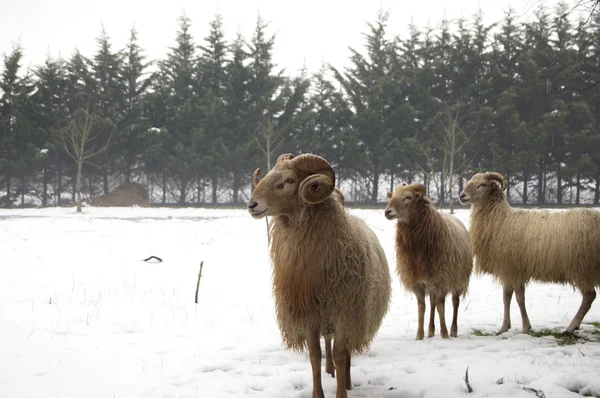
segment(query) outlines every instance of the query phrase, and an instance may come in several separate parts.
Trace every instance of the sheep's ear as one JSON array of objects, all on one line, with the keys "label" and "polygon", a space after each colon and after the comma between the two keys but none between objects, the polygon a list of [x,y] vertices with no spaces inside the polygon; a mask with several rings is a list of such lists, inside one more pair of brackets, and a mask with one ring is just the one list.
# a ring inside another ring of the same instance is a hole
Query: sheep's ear
[{"label": "sheep's ear", "polygon": [[392,192],[388,192],[387,194],[387,198],[390,199],[391,199],[393,195]]},{"label": "sheep's ear", "polygon": [[413,190],[416,196],[420,197],[424,197],[426,194],[426,189],[425,185],[418,183],[414,184],[413,183],[414,187]]},{"label": "sheep's ear", "polygon": [[255,186],[259,183],[262,172],[260,168],[258,168],[254,171],[253,176],[253,181]]},{"label": "sheep's ear", "polygon": [[308,177],[301,182],[298,189],[301,199],[308,204],[317,204],[326,200],[335,189],[334,182],[327,176],[323,174],[315,174]]}]

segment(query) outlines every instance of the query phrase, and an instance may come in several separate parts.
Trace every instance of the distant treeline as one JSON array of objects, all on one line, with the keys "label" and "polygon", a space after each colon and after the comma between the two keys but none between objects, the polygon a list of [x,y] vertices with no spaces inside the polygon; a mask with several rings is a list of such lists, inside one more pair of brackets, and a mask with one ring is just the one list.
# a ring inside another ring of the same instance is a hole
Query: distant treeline
[{"label": "distant treeline", "polygon": [[477,171],[499,171],[509,178],[509,193],[514,203],[537,204],[600,203],[600,68],[600,12],[576,18],[564,3],[553,10],[540,8],[532,19],[524,22],[510,9],[498,23],[485,25],[481,11],[470,18],[440,21],[433,26],[411,26],[407,35],[393,38],[387,25],[388,15],[382,12],[366,28],[364,48],[349,50],[350,67],[342,70],[326,63],[315,74],[304,71],[292,76],[273,63],[274,36],[268,23],[259,17],[252,36],[226,39],[220,15],[213,18],[207,38],[198,40],[190,34],[191,20],[182,15],[173,45],[162,60],[147,60],[133,29],[127,47],[115,50],[106,31],[100,31],[95,55],[74,52],[69,59],[48,58],[44,64],[24,71],[20,46],[5,56],[0,86],[0,205],[9,206],[34,202],[46,206],[72,204],[79,189],[83,199],[107,193],[123,182],[139,182],[151,189],[154,204],[240,203],[247,199],[252,171],[257,167],[268,169],[280,153],[319,153],[333,164],[348,202],[374,203],[398,182],[424,181],[440,204],[454,202],[464,181]]}]

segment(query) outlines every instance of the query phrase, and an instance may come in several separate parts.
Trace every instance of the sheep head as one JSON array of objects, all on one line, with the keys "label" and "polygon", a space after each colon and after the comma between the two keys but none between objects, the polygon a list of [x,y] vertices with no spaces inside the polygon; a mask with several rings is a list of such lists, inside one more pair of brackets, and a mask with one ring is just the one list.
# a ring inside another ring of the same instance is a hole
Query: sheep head
[{"label": "sheep head", "polygon": [[324,201],[334,192],[335,184],[335,174],[331,165],[322,157],[311,154],[303,154],[296,157],[290,154],[280,155],[275,166],[261,179],[257,178],[261,175],[260,169],[255,170],[253,179],[256,186],[248,202],[248,210],[254,218],[261,218],[267,216],[289,215],[301,204],[315,205]]},{"label": "sheep head", "polygon": [[408,223],[414,210],[426,204],[430,204],[431,202],[426,196],[426,188],[423,184],[417,183],[413,183],[413,184],[398,186],[393,193],[388,193],[387,196],[389,200],[385,212],[385,217],[390,220],[396,219],[402,223]]},{"label": "sheep head", "polygon": [[482,204],[491,199],[499,196],[503,196],[502,192],[506,190],[507,184],[505,177],[499,173],[495,172],[489,172],[485,173],[477,173],[468,181],[459,197],[462,204],[467,205],[471,204],[476,205]]}]

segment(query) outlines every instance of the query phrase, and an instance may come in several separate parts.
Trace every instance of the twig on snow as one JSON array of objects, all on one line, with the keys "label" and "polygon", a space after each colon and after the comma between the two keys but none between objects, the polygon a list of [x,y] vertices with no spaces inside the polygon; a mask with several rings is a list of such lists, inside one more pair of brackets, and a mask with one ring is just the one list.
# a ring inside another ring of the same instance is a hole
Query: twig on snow
[{"label": "twig on snow", "polygon": [[202,274],[203,265],[203,261],[201,261],[199,272],[197,280],[196,292],[195,293],[195,303],[198,304],[198,297],[199,291],[200,281]]},{"label": "twig on snow", "polygon": [[159,261],[157,262],[161,262],[164,261],[160,258],[156,256],[151,255],[151,256],[141,261],[146,261],[146,262],[152,259],[155,259]]},{"label": "twig on snow", "polygon": [[465,383],[467,388],[467,392],[472,394],[473,390],[469,382],[469,378],[468,371],[469,367],[467,366],[464,378]]},{"label": "twig on snow", "polygon": [[530,387],[523,386],[523,390],[524,390],[533,394],[538,398],[547,398],[542,390],[538,390]]}]

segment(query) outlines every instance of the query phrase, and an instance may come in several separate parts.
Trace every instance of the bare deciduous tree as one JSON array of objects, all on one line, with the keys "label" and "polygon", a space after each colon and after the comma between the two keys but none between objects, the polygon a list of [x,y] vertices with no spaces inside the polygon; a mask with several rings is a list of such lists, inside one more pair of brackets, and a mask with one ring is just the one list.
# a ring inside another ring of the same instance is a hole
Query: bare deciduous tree
[{"label": "bare deciduous tree", "polygon": [[85,108],[81,108],[76,111],[73,116],[67,127],[60,136],[66,153],[75,161],[76,167],[76,183],[75,187],[77,212],[81,212],[81,192],[83,165],[88,164],[94,166],[98,165],[91,163],[92,159],[106,150],[110,142],[110,135],[103,145],[99,145],[98,142],[102,137],[102,131],[100,127],[103,122],[99,117],[89,110],[89,103]]},{"label": "bare deciduous tree", "polygon": [[273,130],[273,124],[269,116],[266,129],[262,129],[260,137],[264,142],[264,146],[258,136],[255,136],[255,139],[260,149],[266,157],[267,165],[267,172],[271,170],[271,161],[272,155],[283,142],[282,138]]}]

